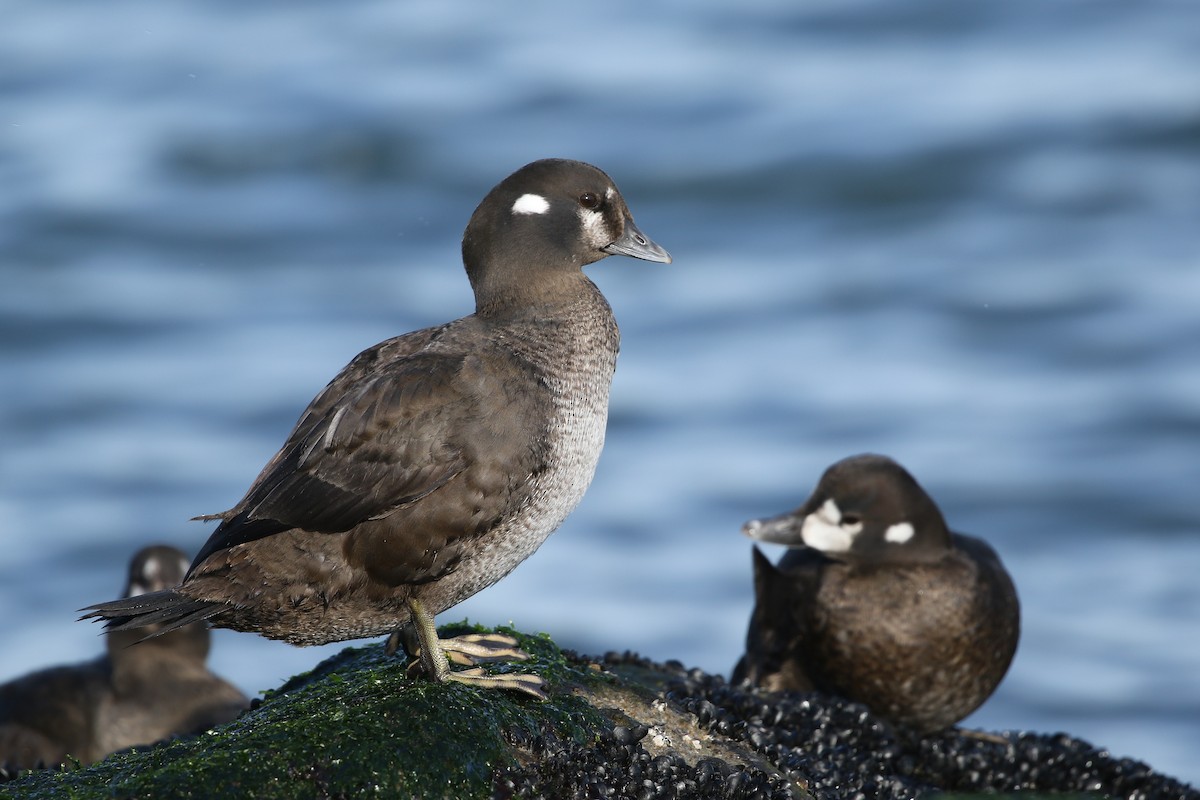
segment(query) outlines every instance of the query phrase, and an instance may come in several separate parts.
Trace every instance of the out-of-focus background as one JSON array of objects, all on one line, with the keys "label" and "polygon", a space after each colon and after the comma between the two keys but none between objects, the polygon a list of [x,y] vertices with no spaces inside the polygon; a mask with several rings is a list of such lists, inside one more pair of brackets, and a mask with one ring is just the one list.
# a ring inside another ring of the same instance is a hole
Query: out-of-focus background
[{"label": "out-of-focus background", "polygon": [[[636,2],[495,4],[149,2],[58,3],[12,0],[0,36],[0,679],[100,652],[99,628],[73,621],[79,606],[115,596],[132,551],[157,540],[195,552],[211,529],[187,518],[231,507],[284,438],[304,405],[353,354],[384,337],[470,313],[473,301],[459,262],[459,236],[474,206],[499,179],[531,159],[560,155],[594,162],[616,179],[643,229],[676,256],[669,267],[613,257],[588,269],[612,303],[624,334],[606,449],[589,495],[560,531],[511,577],[439,618],[515,624],[589,653],[628,648],[727,674],[739,654],[752,599],[745,519],[799,505],[829,462],[862,450],[892,454],[923,482],[956,528],[989,539],[1010,568],[1023,600],[1023,641],[1007,681],[967,725],[1069,732],[1188,780],[1200,781],[1200,509],[1200,7],[1190,4],[885,2]],[[212,665],[251,694],[272,687],[338,648],[299,649],[246,634],[217,632]]]}]

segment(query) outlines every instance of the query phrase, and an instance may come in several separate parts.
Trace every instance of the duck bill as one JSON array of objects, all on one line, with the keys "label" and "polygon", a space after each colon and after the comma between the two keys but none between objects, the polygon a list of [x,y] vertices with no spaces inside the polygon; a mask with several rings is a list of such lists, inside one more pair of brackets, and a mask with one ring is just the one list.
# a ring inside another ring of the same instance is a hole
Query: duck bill
[{"label": "duck bill", "polygon": [[623,235],[618,239],[602,249],[606,253],[616,255],[624,255],[652,262],[672,263],[672,256],[663,248],[641,232],[631,218],[626,216]]},{"label": "duck bill", "polygon": [[743,534],[756,541],[793,546],[799,546],[804,544],[801,528],[797,521],[803,518],[798,516],[794,511],[772,518],[751,520],[745,523],[742,528]]}]

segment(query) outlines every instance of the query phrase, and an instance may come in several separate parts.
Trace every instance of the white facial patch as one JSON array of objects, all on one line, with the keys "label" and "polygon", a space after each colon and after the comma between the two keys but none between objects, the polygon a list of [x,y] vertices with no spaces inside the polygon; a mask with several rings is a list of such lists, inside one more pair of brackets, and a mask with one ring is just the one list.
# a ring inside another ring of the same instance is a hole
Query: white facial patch
[{"label": "white facial patch", "polygon": [[[166,582],[163,573],[165,565],[156,556],[146,560],[142,566],[141,575],[142,580],[134,580],[130,582],[128,596],[132,597],[148,593],[155,590],[155,585],[160,587]],[[178,557],[178,569],[181,574],[185,574],[189,566],[189,561],[183,557]]]},{"label": "white facial patch", "polygon": [[603,214],[598,211],[581,207],[578,210],[583,230],[583,239],[597,248],[602,248],[611,243],[612,234],[609,230],[608,225]]},{"label": "white facial patch", "polygon": [[149,586],[161,581],[162,565],[156,556],[146,560],[142,569],[142,577],[147,581],[145,585],[138,581],[132,581],[130,589],[130,596],[134,596],[146,593],[150,590]]},{"label": "white facial patch", "polygon": [[863,528],[861,521],[850,523],[843,523],[841,511],[833,499],[827,499],[817,511],[805,517],[801,527],[801,535],[805,545],[824,552],[846,552],[851,548],[854,538]]},{"label": "white facial patch", "polygon": [[912,524],[908,522],[902,522],[889,526],[885,532],[885,541],[892,543],[901,544],[910,540],[916,532]]},{"label": "white facial patch", "polygon": [[514,203],[512,207],[512,212],[516,214],[545,214],[549,208],[549,203],[543,196],[531,193],[527,193],[519,197]]}]

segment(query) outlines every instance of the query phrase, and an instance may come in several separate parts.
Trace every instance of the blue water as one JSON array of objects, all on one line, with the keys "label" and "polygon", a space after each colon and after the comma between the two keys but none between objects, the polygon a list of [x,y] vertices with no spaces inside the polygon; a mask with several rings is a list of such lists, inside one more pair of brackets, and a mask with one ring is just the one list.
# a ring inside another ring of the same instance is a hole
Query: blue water
[{"label": "blue water", "polygon": [[[187,518],[233,505],[315,393],[355,352],[386,337],[471,311],[457,246],[473,205],[506,173],[540,156],[591,160],[615,177],[644,230],[674,253],[669,267],[613,257],[588,269],[614,307],[624,335],[605,452],[590,493],[560,531],[512,576],[441,618],[513,623],[589,653],[628,648],[727,674],[739,653],[751,602],[749,542],[737,533],[743,520],[797,506],[829,462],[865,449],[894,455],[927,486],[956,528],[989,539],[1009,566],[1023,599],[1023,635],[1016,662],[997,694],[966,723],[993,729],[1063,730],[1200,783],[1200,508],[1200,187],[1200,7],[1194,4],[890,1],[526,4],[520,16],[503,4],[281,3],[9,0],[0,32],[0,604],[0,681],[39,666],[89,658],[101,648],[95,627],[73,621],[77,607],[115,596],[128,555],[151,540],[197,550],[210,529]],[[246,634],[217,632],[212,664],[250,693],[269,688],[338,648],[299,649]]]}]

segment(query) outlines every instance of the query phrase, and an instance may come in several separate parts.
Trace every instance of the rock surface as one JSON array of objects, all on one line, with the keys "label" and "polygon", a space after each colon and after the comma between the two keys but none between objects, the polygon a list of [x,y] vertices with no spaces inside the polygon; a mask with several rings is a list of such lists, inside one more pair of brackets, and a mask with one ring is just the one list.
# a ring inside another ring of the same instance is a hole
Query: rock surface
[{"label": "rock surface", "polygon": [[[382,645],[349,648],[272,692],[237,720],[201,736],[116,755],[85,769],[23,774],[0,786],[0,798],[328,798],[361,796],[447,798],[909,798],[944,792],[1083,792],[1123,798],[1196,798],[1200,793],[1131,759],[1119,759],[1070,736],[1021,733],[984,734],[956,729],[924,738],[887,726],[861,706],[817,694],[764,695],[727,685],[723,679],[673,663],[659,664],[624,653],[593,660],[559,650],[549,638],[505,630],[519,638],[532,660],[510,668],[537,672],[550,683],[553,698],[545,704],[513,693],[408,679],[402,659],[384,656]],[[450,626],[445,636],[463,632],[465,626]]]}]

